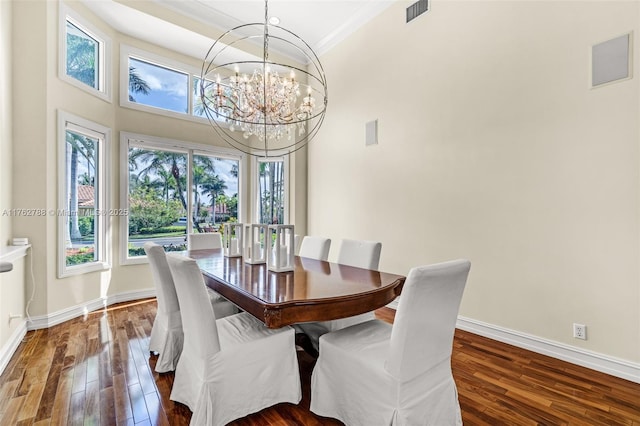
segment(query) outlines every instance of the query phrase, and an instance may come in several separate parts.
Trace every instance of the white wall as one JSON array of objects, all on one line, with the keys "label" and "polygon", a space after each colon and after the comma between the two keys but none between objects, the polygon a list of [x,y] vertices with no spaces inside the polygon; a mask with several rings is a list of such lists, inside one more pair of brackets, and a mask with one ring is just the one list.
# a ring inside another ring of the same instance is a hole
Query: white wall
[{"label": "white wall", "polygon": [[[4,248],[12,238],[12,217],[9,210],[14,207],[12,200],[13,164],[12,133],[12,86],[11,82],[12,72],[11,49],[12,43],[12,2],[0,2],[0,169],[0,254],[4,254]],[[0,373],[6,358],[5,353],[12,344],[12,337],[20,327],[24,328],[24,320],[17,318],[9,321],[9,314],[23,315],[25,286],[24,267],[24,260],[9,258],[15,268],[10,272],[0,274]],[[3,261],[7,258],[0,255]]]},{"label": "white wall", "polygon": [[12,91],[11,80],[12,70],[11,66],[12,20],[12,2],[0,2],[0,93],[3,93],[0,97],[0,246],[6,245],[11,237],[11,216],[2,214],[5,209],[9,209],[12,204],[11,200],[12,170]]},{"label": "white wall", "polygon": [[[341,237],[382,240],[381,270],[406,274],[411,267],[461,257],[472,260],[472,268],[460,315],[482,322],[635,363],[640,362],[639,192],[640,88],[637,76],[639,54],[634,57],[635,78],[593,90],[589,88],[590,45],[633,31],[636,45],[640,28],[639,2],[555,2],[435,1],[428,13],[405,25],[404,21],[406,2],[397,3],[321,58],[329,83],[329,105],[324,126],[309,147],[308,233],[329,236],[334,240],[333,257]],[[379,119],[379,146],[364,147],[365,122]],[[588,325],[588,341],[572,339],[572,322]]]}]

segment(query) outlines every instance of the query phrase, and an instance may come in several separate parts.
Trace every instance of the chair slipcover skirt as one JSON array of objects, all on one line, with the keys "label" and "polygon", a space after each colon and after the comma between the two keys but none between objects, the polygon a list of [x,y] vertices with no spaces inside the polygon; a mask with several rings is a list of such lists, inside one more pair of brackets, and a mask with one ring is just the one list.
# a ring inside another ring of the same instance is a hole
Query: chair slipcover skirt
[{"label": "chair slipcover skirt", "polygon": [[445,361],[419,376],[403,382],[395,378],[385,370],[385,361],[388,357],[392,325],[374,320],[324,335],[320,339],[320,357],[313,371],[312,382],[311,411],[321,416],[337,418],[349,426],[396,425],[408,426],[429,425],[437,426],[462,425],[456,387],[451,374],[450,359]]},{"label": "chair slipcover skirt", "polygon": [[[293,329],[289,327],[270,330],[249,314],[243,313],[216,320],[221,349],[203,362],[191,354],[195,352],[186,347],[178,364],[170,399],[186,404],[193,412],[191,425],[223,425],[233,420],[282,402],[297,404],[301,399],[301,392]],[[257,354],[263,359],[272,361],[255,363]]]},{"label": "chair slipcover skirt", "polygon": [[175,370],[179,358],[182,351],[183,343],[183,335],[180,311],[167,312],[169,313],[156,314],[151,333],[149,343],[149,351],[159,353],[155,368],[156,372],[163,373]]},{"label": "chair slipcover skirt", "polygon": [[414,268],[408,274],[395,318],[393,326],[378,320],[369,321],[323,335],[319,342],[319,355],[312,377],[311,411],[322,416],[336,417],[350,426],[387,425],[417,426],[424,425],[445,426],[462,424],[457,392],[451,369],[451,359],[454,331],[460,303],[470,268],[469,260],[458,260]]}]

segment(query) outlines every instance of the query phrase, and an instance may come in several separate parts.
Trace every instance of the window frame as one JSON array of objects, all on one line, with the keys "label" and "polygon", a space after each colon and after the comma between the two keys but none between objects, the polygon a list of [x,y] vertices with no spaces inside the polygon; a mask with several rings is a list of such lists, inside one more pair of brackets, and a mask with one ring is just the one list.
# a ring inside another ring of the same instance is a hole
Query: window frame
[{"label": "window frame", "polygon": [[[111,39],[91,24],[83,17],[61,2],[59,13],[59,36],[58,75],[60,79],[107,102],[112,103],[111,86],[112,77],[111,74]],[[98,74],[98,89],[90,86],[68,75],[66,66],[67,58],[67,21],[76,27],[98,42],[98,66],[96,70]]]},{"label": "window frame", "polygon": [[[108,148],[111,140],[111,129],[107,127],[59,109],[58,112],[58,209],[56,213],[58,220],[58,279],[92,272],[109,270],[111,266],[111,243],[109,206],[109,188],[107,176],[107,171],[110,165]],[[77,265],[66,266],[66,237],[69,224],[66,166],[66,134],[69,130],[89,136],[98,140],[95,182],[97,196],[95,197],[94,211],[105,212],[94,215],[94,238],[95,250],[99,256],[95,261]]]},{"label": "window frame", "polygon": [[[230,148],[200,144],[196,143],[127,132],[120,132],[120,208],[129,210],[129,149],[132,145],[149,149],[170,150],[176,152],[183,152],[188,156],[187,171],[187,215],[186,232],[193,228],[192,217],[193,201],[193,155],[207,155],[215,157],[232,159],[238,161],[238,222],[243,223],[244,215],[245,189],[244,185],[247,156]],[[120,265],[128,265],[149,263],[145,255],[132,257],[128,256],[129,230],[129,223],[128,216],[121,219],[120,224]]]},{"label": "window frame", "polygon": [[[200,70],[195,67],[140,49],[128,45],[122,44],[120,47],[120,106],[126,108],[142,111],[174,118],[202,123],[208,123],[207,117],[201,117],[193,113],[193,106],[194,100],[193,89],[194,79],[200,77]],[[182,113],[161,108],[136,102],[129,101],[129,60],[130,56],[139,61],[147,62],[153,65],[188,75],[187,97],[188,109],[187,113]]]},{"label": "window frame", "polygon": [[289,213],[290,207],[289,203],[290,199],[290,166],[289,155],[278,157],[258,157],[252,156],[252,162],[251,166],[253,178],[252,180],[251,203],[253,223],[260,223],[258,201],[259,193],[258,189],[260,184],[259,164],[263,162],[277,162],[282,161],[284,166],[284,205],[283,218],[284,224],[290,224],[290,215]]}]

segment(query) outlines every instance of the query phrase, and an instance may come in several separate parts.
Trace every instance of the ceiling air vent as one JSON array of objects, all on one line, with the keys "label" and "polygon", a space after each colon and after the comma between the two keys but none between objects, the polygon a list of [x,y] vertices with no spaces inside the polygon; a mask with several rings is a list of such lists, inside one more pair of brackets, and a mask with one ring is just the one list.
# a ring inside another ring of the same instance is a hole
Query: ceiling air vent
[{"label": "ceiling air vent", "polygon": [[428,0],[420,0],[410,6],[406,10],[406,21],[407,23],[422,14],[428,11]]}]

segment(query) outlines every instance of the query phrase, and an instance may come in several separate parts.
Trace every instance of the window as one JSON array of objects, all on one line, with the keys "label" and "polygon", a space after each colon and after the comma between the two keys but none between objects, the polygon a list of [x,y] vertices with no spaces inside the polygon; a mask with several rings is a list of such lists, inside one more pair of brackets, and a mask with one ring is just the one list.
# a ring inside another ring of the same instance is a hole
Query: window
[{"label": "window", "polygon": [[[200,84],[201,78],[194,76],[192,80],[193,80],[192,89],[192,107],[193,115],[197,117],[207,118],[200,96]],[[206,80],[207,84],[210,80]]]},{"label": "window", "polygon": [[99,72],[101,64],[100,55],[100,43],[94,38],[68,20],[66,21],[66,46],[67,50],[66,61],[66,75],[75,79],[99,91]]},{"label": "window", "polygon": [[109,255],[107,243],[108,218],[116,213],[108,209],[106,195],[106,181],[105,177],[107,148],[104,146],[109,143],[110,130],[102,126],[64,112],[59,112],[59,202],[57,214],[59,221],[59,278],[71,275],[109,268]]},{"label": "window", "polygon": [[257,181],[256,186],[256,219],[259,223],[268,224],[286,224],[288,221],[288,195],[287,163],[284,158],[257,158],[255,163],[256,165],[256,175]]},{"label": "window", "polygon": [[219,230],[220,224],[227,222],[238,222],[238,181],[239,163],[238,159],[221,158],[205,154],[193,156],[193,232],[207,232]]},{"label": "window", "polygon": [[60,78],[78,87],[104,99],[110,102],[110,94],[108,84],[108,67],[106,63],[110,50],[110,42],[108,38],[86,23],[70,9],[61,5],[60,46]]},{"label": "window", "polygon": [[185,114],[189,113],[188,106],[188,97],[189,75],[181,72],[135,58],[129,56],[129,63],[128,74],[129,72],[128,97],[128,101]]},{"label": "window", "polygon": [[239,208],[241,157],[227,150],[145,136],[122,133],[121,139],[123,174],[123,206],[127,206],[129,214],[123,226],[123,240],[127,242],[121,255],[123,263],[138,263],[145,255],[143,246],[146,241],[153,241],[163,246],[167,252],[186,250],[186,233],[213,232],[218,230],[221,223],[231,221],[239,221]]},{"label": "window", "polygon": [[184,64],[147,52],[125,45],[121,45],[121,73],[120,80],[121,106],[178,118],[200,120],[204,116],[199,114],[193,115],[195,95],[191,89],[196,79],[195,74],[199,71],[194,67],[190,67]]},{"label": "window", "polygon": [[207,120],[200,98],[199,88],[200,80],[200,69],[129,46],[121,45],[121,106],[167,116],[200,122]]}]

